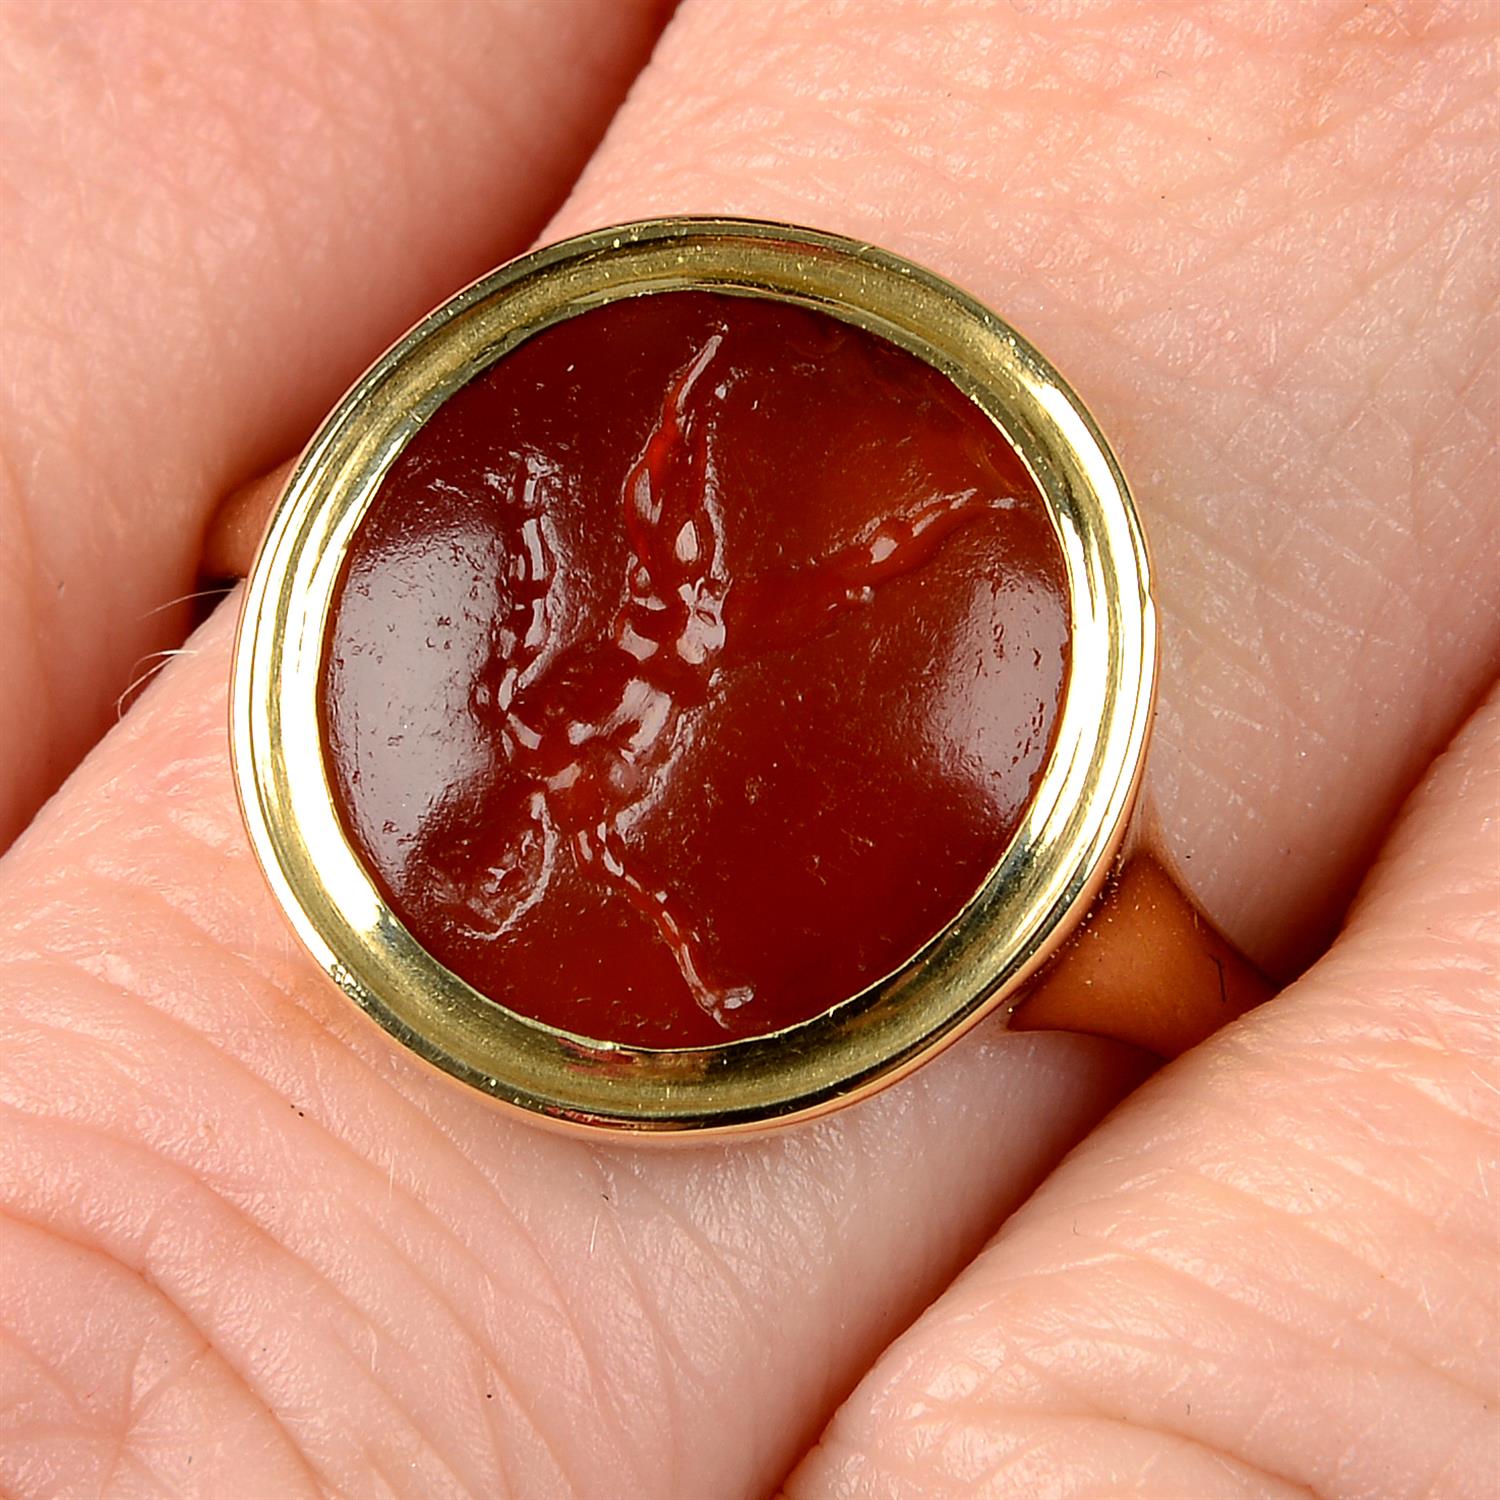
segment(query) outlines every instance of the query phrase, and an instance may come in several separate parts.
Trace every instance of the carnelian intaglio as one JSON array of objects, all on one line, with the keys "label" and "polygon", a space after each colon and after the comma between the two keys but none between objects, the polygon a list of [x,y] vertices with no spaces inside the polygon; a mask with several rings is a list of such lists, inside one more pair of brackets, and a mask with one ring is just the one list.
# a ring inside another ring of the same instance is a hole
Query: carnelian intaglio
[{"label": "carnelian intaglio", "polygon": [[330,780],[349,839],[400,920],[431,954],[498,1003],[583,1036],[654,1047],[700,1046],[760,1035],[812,1017],[899,967],[971,900],[1019,824],[1045,765],[1068,668],[1068,606],[1063,561],[1040,495],[1001,433],[947,379],[923,361],[831,316],[764,299],[678,291],[612,302],[535,335],[444,403],[396,460],[350,546],[328,628],[321,696]]}]

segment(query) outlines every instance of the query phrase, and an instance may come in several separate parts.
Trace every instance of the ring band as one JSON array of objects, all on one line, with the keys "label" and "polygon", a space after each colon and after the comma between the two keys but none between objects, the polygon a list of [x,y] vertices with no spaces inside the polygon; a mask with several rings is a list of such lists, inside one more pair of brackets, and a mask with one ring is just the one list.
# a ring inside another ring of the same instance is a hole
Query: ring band
[{"label": "ring band", "polygon": [[[1077,396],[1037,352],[1001,319],[934,274],[880,249],[814,230],[736,219],[661,219],[585,234],[509,263],[451,299],[384,355],[331,414],[292,472],[250,573],[234,660],[230,740],[249,838],[274,893],[317,963],[360,1006],[398,1040],[452,1076],[531,1117],[582,1127],[653,1133],[740,1131],[811,1116],[852,1101],[908,1072],[989,1013],[1017,1024],[1078,1026],[1061,981],[1069,966],[1092,962],[1080,922],[1116,869],[1144,763],[1159,665],[1148,558],[1132,499],[1110,449]],[[894,345],[938,372],[1004,436],[1037,487],[1066,569],[1071,656],[1050,753],[1020,825],[979,889],[944,928],[886,977],[793,1026],[715,1046],[648,1047],[561,1029],[499,1004],[442,963],[403,924],[341,822],[328,770],[326,728],[318,704],[329,622],[348,550],[397,458],[427,421],[459,390],[546,329],[627,299],[685,290],[764,300],[811,309]],[[1261,997],[1250,970],[1219,938],[1179,945],[1216,973],[1218,1014],[1225,1018]],[[1175,888],[1156,865],[1133,860],[1118,874],[1103,903],[1170,911]],[[1214,1006],[1199,1006],[1157,1035],[1158,1050],[1173,1050]],[[1054,954],[1060,955],[1041,983],[1025,987]]]}]

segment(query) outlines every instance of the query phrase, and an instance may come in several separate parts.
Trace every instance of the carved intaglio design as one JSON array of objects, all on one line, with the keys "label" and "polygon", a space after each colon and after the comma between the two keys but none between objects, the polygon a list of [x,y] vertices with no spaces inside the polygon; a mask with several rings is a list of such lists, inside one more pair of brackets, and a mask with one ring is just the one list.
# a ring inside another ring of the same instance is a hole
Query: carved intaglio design
[{"label": "carved intaglio design", "polygon": [[933,369],[873,337],[801,308],[681,293],[577,316],[541,335],[449,401],[394,466],[356,539],[331,627],[326,709],[332,767],[346,822],[399,913],[431,951],[490,994],[569,1029],[663,1046],[765,1032],[834,1002],[898,964],[970,897],[1018,821],[1045,758],[1068,660],[1064,573],[1041,501],[1001,434]]}]

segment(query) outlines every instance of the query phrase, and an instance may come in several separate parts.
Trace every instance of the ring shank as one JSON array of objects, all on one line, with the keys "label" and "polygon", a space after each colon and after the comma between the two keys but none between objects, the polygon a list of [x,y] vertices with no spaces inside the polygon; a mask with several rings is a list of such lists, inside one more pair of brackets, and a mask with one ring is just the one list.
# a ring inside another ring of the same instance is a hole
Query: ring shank
[{"label": "ring shank", "polygon": [[1126,857],[1071,938],[1028,985],[1010,1015],[1011,1030],[1070,1030],[1123,1041],[1169,1059],[1191,1048],[1223,1026],[1271,996],[1273,986],[1257,968],[1214,927],[1154,853],[1139,848]]}]

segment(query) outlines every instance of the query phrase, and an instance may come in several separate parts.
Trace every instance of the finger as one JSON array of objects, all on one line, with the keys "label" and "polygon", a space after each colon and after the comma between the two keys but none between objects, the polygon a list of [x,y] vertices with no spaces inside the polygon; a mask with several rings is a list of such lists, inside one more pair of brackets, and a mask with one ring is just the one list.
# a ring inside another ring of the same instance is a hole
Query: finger
[{"label": "finger", "polygon": [[[592,191],[597,195],[592,199],[580,199],[579,216],[595,217],[594,204],[600,217],[672,206],[703,207],[702,197],[711,195],[726,207],[775,211],[778,200],[784,212],[791,212],[790,204],[800,201],[804,208],[797,216],[819,218],[835,227],[859,230],[861,219],[870,223],[878,215],[868,205],[880,200],[879,215],[889,219],[889,231],[878,237],[897,241],[898,247],[920,252],[922,235],[917,232],[918,220],[925,215],[924,232],[930,240],[947,234],[955,245],[965,244],[964,254],[971,263],[971,270],[982,271],[987,258],[1000,255],[1002,237],[989,231],[994,226],[975,228],[967,202],[936,179],[938,174],[924,174],[922,155],[931,155],[940,165],[965,153],[978,157],[983,168],[983,153],[974,151],[975,144],[984,145],[988,132],[985,124],[991,106],[962,71],[977,57],[983,60],[984,43],[974,40],[988,34],[973,30],[957,44],[951,54],[945,53],[948,23],[967,14],[955,8],[942,18],[944,23],[933,28],[934,13],[926,13],[920,26],[916,22],[898,24],[889,10],[867,6],[860,11],[858,25],[852,25],[846,15],[835,30],[831,23],[821,32],[811,10],[789,8],[781,16],[782,31],[774,63],[765,70],[775,78],[762,78],[758,86],[753,78],[737,76],[735,69],[749,69],[744,50],[751,40],[733,28],[748,26],[759,11],[704,7],[687,11],[680,23],[683,31],[668,50],[671,66],[678,77],[693,73],[702,101],[723,97],[745,101],[739,115],[740,130],[736,139],[727,140],[722,132],[715,134],[708,117],[683,131],[694,142],[692,161],[680,139],[673,141],[654,135],[652,102],[659,111],[673,107],[674,95],[664,83],[660,93],[648,78],[640,92],[643,107],[634,114],[635,125],[621,125],[603,158]],[[934,1235],[950,1238],[954,1260],[962,1252],[957,1248],[971,1231],[972,1220],[963,1216],[1002,1211],[1006,1195],[1002,1188],[1015,1158],[1009,1152],[1020,1152],[1024,1158],[1033,1148],[1029,1125],[1017,1127],[1013,1140],[996,1133],[993,1139],[1007,1139],[1006,1153],[988,1149],[972,1155],[966,1149],[969,1143],[962,1117],[949,1116],[928,1104],[927,1090],[938,1087],[935,1081],[921,1080],[878,1108],[889,1108],[900,1118],[903,1110],[913,1110],[912,1136],[892,1135],[882,1145],[868,1144],[869,1178],[886,1175],[895,1189],[906,1188],[909,1202],[921,1203],[925,1214],[929,1200],[938,1206],[925,1220]],[[831,1362],[844,1360],[850,1346],[858,1346],[861,1338],[869,1338],[869,1323],[845,1321],[849,1316],[838,1292],[824,1294],[830,1298],[810,1310],[803,1304],[792,1303],[800,1342],[793,1348],[790,1340],[783,1340],[785,1361],[771,1365],[771,1377],[779,1384],[778,1392],[769,1396],[747,1393],[732,1369],[726,1373],[725,1365],[739,1366],[741,1343],[732,1337],[721,1344],[722,1362],[716,1364],[709,1357],[698,1367],[702,1385],[715,1378],[734,1398],[743,1398],[737,1410],[747,1415],[746,1421],[760,1422],[786,1411],[781,1392],[789,1394],[813,1407],[821,1391],[825,1396],[836,1387],[836,1379],[828,1373]],[[1119,1082],[1069,1074],[1065,1058],[1076,1054],[1051,1054],[1057,1060],[1056,1067],[1044,1084],[1038,1084],[1021,1067],[1021,1055],[977,1045],[968,1056],[993,1059],[992,1069],[961,1074],[958,1070],[969,1065],[964,1057],[953,1062],[951,1071],[936,1076],[953,1080],[953,1102],[958,1108],[981,1109],[994,1097],[991,1088],[1028,1090],[1035,1085],[1040,1091],[1033,1105],[1039,1123],[1056,1118],[1050,1112],[1073,1093],[1074,1107],[1086,1114],[1085,1105],[1109,1098],[1110,1089]],[[858,1263],[854,1272],[844,1267],[844,1286],[853,1286],[864,1280],[862,1290],[879,1299],[909,1296],[913,1287],[931,1284],[919,1273],[912,1273],[903,1255],[911,1254],[906,1225],[894,1206],[901,1200],[881,1198],[876,1206],[884,1208],[883,1218],[857,1225],[870,1259]],[[997,33],[1001,40],[990,43],[990,56],[1013,59],[1023,83],[1029,67],[1037,88],[1056,75],[1055,66],[1060,59],[1081,67],[1090,54],[1110,40],[1101,26],[1091,37],[1086,23],[1079,22],[1073,41],[1073,51],[1064,53],[1060,47],[1050,50],[1030,43],[1024,32],[1013,36]],[[738,201],[726,201],[727,191],[703,165],[705,161],[742,162],[751,152],[748,143],[753,130],[759,130],[768,150],[763,165],[767,175],[766,185],[759,190],[759,201],[748,191],[739,195]],[[964,86],[953,91],[952,113],[936,122],[941,128],[935,134],[932,120],[921,121],[922,131],[916,131],[912,117],[902,118],[898,106],[908,87],[930,98],[932,79],[943,74],[945,89],[955,71]],[[751,1274],[774,1257],[764,1240],[745,1240],[752,1232],[738,1217],[723,1217],[727,1212],[721,1200],[711,1200],[705,1213],[724,1233],[711,1243],[718,1247],[749,1243],[759,1260],[748,1259]],[[544,1390],[533,1392],[534,1408],[522,1407],[523,1420],[535,1413],[555,1426],[564,1424],[557,1411],[570,1412],[569,1391],[577,1388],[553,1379]],[[1037,211],[1054,237],[1051,243],[1079,246],[1076,234],[1070,241],[1065,232],[1070,221],[1064,201],[1069,195],[1054,183]],[[619,1426],[616,1463],[624,1462],[618,1455],[633,1455],[641,1444],[658,1440],[659,1421],[653,1425],[652,1415],[639,1415],[645,1407],[635,1407],[635,1422],[626,1421]],[[898,131],[904,129],[906,137],[919,142],[911,164],[902,174],[889,171],[891,161],[888,154],[883,158],[893,119]],[[1269,97],[1280,97],[1280,76],[1284,71],[1284,59],[1278,56],[1274,61],[1267,56],[1273,49],[1267,45],[1251,61],[1261,70],[1259,76]],[[1033,112],[1022,123],[1031,125],[1034,134],[1048,128],[1053,117],[1042,103],[1017,97],[1014,81],[1007,83],[1008,97],[1016,106],[1016,113],[1024,117],[1028,108]],[[1079,342],[1075,354],[1106,344],[1114,335],[1113,327],[1080,318],[1072,336]],[[761,1181],[767,1191],[753,1202],[741,1183],[738,1190],[750,1205],[757,1221],[764,1220],[781,1184],[777,1173],[788,1169],[780,1164],[774,1173],[769,1167]],[[621,1340],[615,1325],[595,1330],[595,1335],[613,1356],[610,1367],[617,1370],[629,1362],[628,1351],[621,1352]],[[738,1445],[727,1457],[696,1460],[702,1463],[723,1461],[722,1473],[749,1471],[733,1467],[743,1462],[746,1449],[752,1441],[741,1427],[733,1427]],[[1278,214],[1286,212],[1286,204],[1271,201],[1265,193],[1251,205],[1265,234],[1276,221]],[[1226,88],[1226,79],[1201,70],[1192,75],[1208,97],[1204,108],[1217,104],[1217,94]],[[641,1236],[632,1249],[641,1255],[646,1268],[657,1265],[659,1244],[653,1243],[643,1217]],[[1102,106],[1086,117],[1102,138],[1109,138],[1111,121],[1118,127],[1121,116],[1113,116]],[[435,1399],[440,1407],[451,1393],[417,1391],[410,1397],[412,1414],[426,1411],[425,1401]],[[823,1199],[812,1193],[814,1200],[829,1203],[839,1201],[839,1196],[858,1197],[863,1190],[863,1183],[857,1188],[836,1182]],[[1215,54],[1220,69],[1242,66],[1241,47],[1223,47]],[[1148,42],[1160,42],[1168,59],[1191,56],[1191,47],[1174,43],[1172,38],[1147,38]],[[254,920],[243,910],[231,913],[225,920],[250,935],[255,934]],[[581,1217],[590,1206],[581,1192],[575,1201],[569,1197],[557,1210]],[[1033,318],[1030,330],[1050,349],[1066,359],[1065,352]],[[1148,221],[1122,228],[1122,245],[1127,248],[1133,237],[1148,233],[1153,225]],[[1038,1160],[1066,1139],[1068,1126],[1059,1124],[1039,1153]],[[362,1414],[359,1421],[351,1424],[341,1441],[351,1442],[371,1424],[369,1414]],[[817,1135],[789,1137],[780,1150],[793,1158],[802,1148],[798,1140],[822,1139]],[[964,278],[998,302],[993,275],[989,287],[977,273]],[[956,257],[946,260],[933,253],[925,256],[945,269],[964,272]],[[633,204],[627,188],[632,172],[643,185],[639,200]],[[1438,143],[1463,168],[1463,153],[1452,141]],[[584,1243],[588,1237],[579,1232],[579,1223],[572,1223],[567,1232],[569,1244]],[[148,967],[143,970],[147,983],[167,987],[159,971]],[[1280,121],[1280,139],[1288,148],[1295,143],[1296,134]],[[1239,292],[1239,288],[1227,282],[1216,289],[1221,301]],[[1260,127],[1259,115],[1247,109],[1241,97],[1241,106],[1250,117],[1241,128]],[[890,1265],[889,1275],[878,1275],[867,1267],[886,1260]],[[684,1175],[691,1175],[695,1155],[678,1159]],[[621,1385],[641,1384],[638,1369],[620,1380]],[[1083,275],[1075,271],[1072,285],[1075,295],[1083,290]],[[553,1222],[552,1233],[557,1241],[564,1237],[563,1220]],[[1102,284],[1091,293],[1090,301],[1107,296],[1109,286]],[[671,1462],[663,1439],[663,1446],[656,1450],[661,1466]],[[599,1426],[589,1428],[585,1438],[602,1443]],[[300,1173],[293,1168],[285,1168],[284,1180],[301,1181]],[[880,102],[886,111],[884,119],[874,118],[873,102]],[[711,1346],[719,1330],[712,1327],[700,1348]],[[264,1003],[264,996],[249,1003],[250,1016],[258,1015],[257,1003]],[[809,1241],[815,1243],[826,1236],[829,1231],[810,1232]],[[676,205],[672,204],[667,188],[685,195]],[[616,1267],[635,1267],[635,1260],[627,1255]],[[1066,284],[1065,266],[1055,271],[1059,284]],[[1200,458],[1197,469],[1200,476],[1211,471]],[[652,153],[666,154],[665,163],[653,163]],[[1122,250],[1118,261],[1128,272],[1129,263]],[[337,1100],[345,1090],[334,1087],[329,1096]],[[846,148],[863,140],[867,142],[858,152]],[[657,176],[661,170],[674,174],[670,182]],[[391,1427],[391,1419],[383,1410],[376,1415],[387,1416],[382,1431]],[[640,1321],[621,1320],[620,1326],[641,1326]],[[155,1201],[161,1192],[143,1194],[148,1201]],[[1199,297],[1207,294],[1206,284],[1196,287]],[[993,25],[995,12],[987,9],[984,14]],[[1002,209],[992,206],[986,211],[998,217]],[[751,1341],[743,1346],[757,1350],[763,1347]],[[697,146],[701,142],[708,154],[698,155]],[[330,1024],[336,1024],[336,1010],[329,1013]],[[1298,48],[1288,48],[1290,55],[1302,55]],[[774,1291],[782,1293],[785,1284],[778,1282]],[[719,1281],[710,1285],[721,1290],[726,1283]],[[964,1089],[973,1089],[973,1095],[965,1100]],[[1020,287],[1019,271],[1010,272]],[[933,1194],[930,1200],[919,1195],[926,1190]],[[986,1206],[984,1196],[992,1192],[994,1196]],[[834,1331],[843,1328],[853,1330],[847,1335]],[[98,941],[97,931],[85,937]],[[173,868],[169,855],[166,862],[168,872]],[[371,1057],[384,1057],[383,1053],[372,1051]],[[689,1277],[684,1284],[691,1286],[697,1284]],[[1094,376],[1096,384],[1102,383],[1102,376]],[[670,81],[672,74],[663,72],[662,76]],[[1009,25],[1008,15],[999,18]],[[688,203],[688,195],[699,201]],[[1455,76],[1463,71],[1454,66]],[[1195,331],[1190,320],[1188,332]],[[1462,655],[1457,666],[1464,667]],[[785,102],[789,98],[795,102],[790,106]],[[1366,192],[1375,191],[1367,183]],[[705,1472],[697,1469],[695,1478]],[[855,1115],[854,1120],[870,1117]],[[1028,185],[1021,177],[1020,186]],[[1045,238],[1034,243],[1046,244]],[[1336,822],[1329,826],[1338,831]],[[738,1334],[737,1326],[729,1333]],[[944,223],[955,227],[943,229]],[[86,941],[79,948],[86,951]],[[392,1341],[386,1338],[383,1348]],[[520,1442],[519,1432],[513,1441]],[[1275,374],[1274,361],[1270,373]],[[856,50],[847,50],[852,43]]]},{"label": "finger", "polygon": [[1268,969],[1294,970],[1325,937],[1400,800],[1500,666],[1500,575],[1479,539],[1500,522],[1492,417],[1497,405],[1496,263],[1486,250],[1487,187],[1500,135],[1489,61],[1494,12],[1405,6],[1347,12],[1290,3],[1183,11],[1179,6],[1052,8],[946,3],[920,12],[890,0],[839,11],[804,0],[751,8],[710,0],[682,13],[556,225],[559,232],[651,213],[714,209],[806,221],[887,244],[952,276],[1018,324],[1083,392],[1132,474],[1155,553],[1167,660],[1148,794],[1168,852],[1209,912]]},{"label": "finger", "polygon": [[1500,1447],[1500,1304],[1496,1283],[1493,1184],[1500,1169],[1500,862],[1500,694],[1496,694],[1437,765],[1390,842],[1345,934],[1329,956],[1283,997],[1158,1077],[1082,1147],[941,1301],[881,1361],[789,1485],[790,1499],[1101,1494],[1472,1497],[1493,1495]]},{"label": "finger", "polygon": [[298,447],[318,415],[376,350],[453,286],[520,248],[561,195],[645,54],[664,7],[655,0],[477,4],[375,3],[164,6],[112,3],[9,5],[0,11],[0,134],[6,160],[7,288],[0,328],[9,376],[0,394],[0,716],[28,729],[0,746],[0,849],[100,732],[144,657],[182,639],[186,609],[160,607],[193,591],[204,520],[221,493]]},{"label": "finger", "polygon": [[[601,1150],[511,1120],[394,1047],[294,950],[245,845],[229,786],[223,687],[233,615],[226,609],[202,630],[0,864],[0,1216],[16,1298],[0,1297],[0,1349],[25,1350],[23,1368],[0,1371],[25,1398],[0,1404],[0,1490],[47,1469],[60,1493],[95,1494],[114,1466],[166,1491],[199,1475],[203,1493],[493,1495],[674,1497],[764,1493],[812,1438],[834,1402],[1056,1158],[1140,1072],[1123,1052],[1073,1037],[999,1038],[929,1070],[910,1088],[793,1134],[706,1150]],[[77,1352],[79,1298],[88,1296],[87,1358]]]}]

